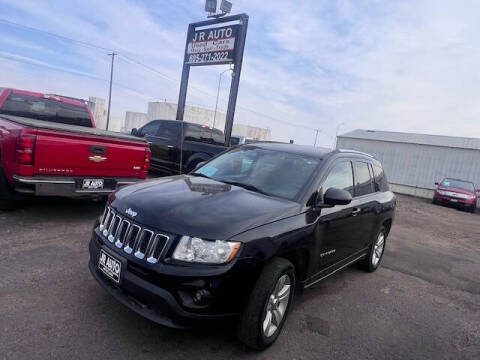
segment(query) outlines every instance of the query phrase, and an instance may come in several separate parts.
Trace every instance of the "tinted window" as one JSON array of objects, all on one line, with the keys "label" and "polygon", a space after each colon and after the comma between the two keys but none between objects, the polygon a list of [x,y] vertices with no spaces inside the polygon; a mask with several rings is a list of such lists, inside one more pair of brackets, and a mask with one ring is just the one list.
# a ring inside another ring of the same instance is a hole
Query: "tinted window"
[{"label": "tinted window", "polygon": [[382,167],[378,166],[379,165],[372,164],[373,171],[374,177],[374,183],[375,191],[388,191],[389,188],[387,179],[384,171]]},{"label": "tinted window", "polygon": [[440,185],[445,187],[449,187],[467,190],[470,191],[475,191],[475,189],[473,183],[468,182],[459,180],[451,179],[444,179]]},{"label": "tinted window", "polygon": [[370,171],[367,163],[363,162],[354,162],[355,171],[356,179],[355,177],[356,185],[355,183],[356,192],[356,196],[360,196],[372,193],[373,192]]},{"label": "tinted window", "polygon": [[219,145],[224,145],[225,143],[225,137],[223,132],[217,129],[212,129],[211,132],[212,139],[214,144]]},{"label": "tinted window", "polygon": [[143,136],[149,135],[152,136],[156,136],[160,126],[160,122],[159,121],[155,121],[145,125],[140,131],[140,135]]},{"label": "tinted window", "polygon": [[184,140],[187,141],[195,141],[200,142],[203,136],[203,129],[201,126],[197,125],[190,124],[186,124],[186,126],[184,126]]},{"label": "tinted window", "polygon": [[332,169],[324,182],[322,186],[324,194],[329,188],[337,188],[345,190],[349,192],[353,197],[353,178],[352,167],[350,162],[342,162],[335,165]]},{"label": "tinted window", "polygon": [[311,179],[318,165],[320,160],[301,155],[268,150],[254,147],[241,147],[230,151],[210,161],[195,172],[222,182],[243,185],[248,189],[253,187],[264,193],[288,199],[295,200],[301,191]]},{"label": "tinted window", "polygon": [[24,117],[51,122],[88,127],[92,127],[91,118],[86,106],[81,106],[64,103],[53,99],[39,98],[18,94],[10,94],[0,109],[0,113],[4,114]]},{"label": "tinted window", "polygon": [[168,140],[173,140],[179,137],[180,127],[181,124],[176,123],[172,122],[160,122],[160,125],[157,134],[157,136]]}]

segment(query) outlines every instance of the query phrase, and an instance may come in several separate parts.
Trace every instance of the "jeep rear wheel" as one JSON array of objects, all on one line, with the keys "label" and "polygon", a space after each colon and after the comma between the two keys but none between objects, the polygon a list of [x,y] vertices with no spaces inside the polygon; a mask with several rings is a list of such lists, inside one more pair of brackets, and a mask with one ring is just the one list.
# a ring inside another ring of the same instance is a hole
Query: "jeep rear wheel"
[{"label": "jeep rear wheel", "polygon": [[295,288],[295,274],[293,265],[287,260],[282,258],[275,258],[268,264],[264,268],[249,298],[246,306],[239,320],[237,335],[240,341],[250,347],[258,350],[262,350],[274,343],[280,334],[292,304]]},{"label": "jeep rear wheel", "polygon": [[361,265],[366,271],[371,272],[375,271],[379,267],[381,262],[383,258],[384,253],[386,244],[387,233],[386,228],[382,226],[380,230],[377,234],[375,238],[365,259],[362,260]]}]

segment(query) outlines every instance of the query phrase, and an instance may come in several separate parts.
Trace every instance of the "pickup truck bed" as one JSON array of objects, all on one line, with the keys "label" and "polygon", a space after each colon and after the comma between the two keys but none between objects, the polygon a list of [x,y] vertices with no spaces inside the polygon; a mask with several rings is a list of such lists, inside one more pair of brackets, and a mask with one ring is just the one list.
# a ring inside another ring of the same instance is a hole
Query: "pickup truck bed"
[{"label": "pickup truck bed", "polygon": [[[146,178],[149,166],[150,152],[147,142],[143,139],[124,134],[80,126],[57,123],[8,115],[0,115],[0,177],[3,176],[3,187],[8,186],[16,193],[43,195],[76,196],[88,196],[106,194],[116,190],[119,186],[133,183]],[[0,178],[0,203],[8,189],[3,188]],[[26,162],[22,156],[27,156]]]}]

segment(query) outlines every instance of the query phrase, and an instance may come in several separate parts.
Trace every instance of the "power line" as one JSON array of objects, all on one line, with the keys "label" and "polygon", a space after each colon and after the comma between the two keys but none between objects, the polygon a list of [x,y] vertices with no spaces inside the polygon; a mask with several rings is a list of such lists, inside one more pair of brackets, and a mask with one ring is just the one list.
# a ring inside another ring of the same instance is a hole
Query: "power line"
[{"label": "power line", "polygon": [[62,35],[51,32],[33,27],[13,22],[8,20],[2,19],[0,17],[0,23],[4,23],[13,26],[21,28],[46,34],[60,39],[77,43],[86,46],[93,48],[99,49],[105,51],[112,51],[112,49],[109,49],[105,47],[84,41],[79,40],[67,37],[67,36]]},{"label": "power line", "polygon": [[[2,23],[21,28],[41,33],[67,41],[73,42],[85,46],[108,52],[113,52],[112,50],[103,46],[80,40],[74,39],[69,37],[44,30],[10,21],[0,18],[0,23]],[[271,120],[272,121],[282,123],[286,125],[303,128],[306,129],[316,131],[316,128],[310,127],[296,123],[291,123],[287,121],[276,118],[246,107],[237,105],[237,107],[257,115]],[[117,54],[127,61],[142,67],[174,83],[178,83],[178,81],[159,71],[152,67],[130,57],[118,52]],[[190,84],[191,89],[204,94],[210,97],[214,97],[214,95],[204,90]],[[136,92],[145,96],[149,96],[130,88],[114,83],[115,85],[126,88],[132,91]],[[88,76],[104,81],[108,81],[108,80],[93,76]],[[57,68],[46,66],[57,71],[62,71]],[[65,72],[76,73],[73,71],[67,71]],[[223,102],[227,101],[223,99],[219,100]],[[40,66],[40,64],[36,64],[35,65]],[[78,72],[77,75],[81,75]]]}]

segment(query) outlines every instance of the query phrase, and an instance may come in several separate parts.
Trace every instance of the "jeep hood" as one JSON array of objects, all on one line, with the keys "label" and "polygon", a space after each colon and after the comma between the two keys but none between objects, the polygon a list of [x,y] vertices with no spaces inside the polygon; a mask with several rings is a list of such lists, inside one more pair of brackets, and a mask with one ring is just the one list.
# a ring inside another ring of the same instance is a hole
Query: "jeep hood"
[{"label": "jeep hood", "polygon": [[297,214],[300,208],[298,203],[268,196],[210,179],[187,175],[181,175],[144,181],[121,189],[112,195],[111,204],[121,214],[139,223],[157,230],[169,233],[194,236],[209,239],[216,239],[225,240],[244,231],[290,216]]}]

